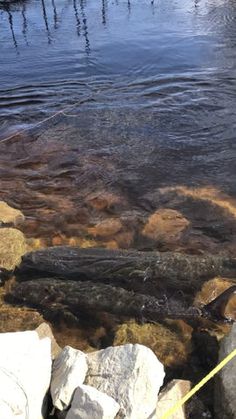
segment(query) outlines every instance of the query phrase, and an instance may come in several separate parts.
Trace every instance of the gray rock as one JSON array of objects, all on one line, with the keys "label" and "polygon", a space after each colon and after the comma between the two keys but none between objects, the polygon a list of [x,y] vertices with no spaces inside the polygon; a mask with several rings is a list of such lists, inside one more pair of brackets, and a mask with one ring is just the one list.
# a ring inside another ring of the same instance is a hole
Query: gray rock
[{"label": "gray rock", "polygon": [[51,343],[49,338],[40,340],[36,332],[27,332],[5,333],[0,334],[0,346],[1,350],[0,365],[0,417],[6,419],[16,418],[23,419],[41,419],[46,418],[46,411],[47,393],[49,388],[51,375]]},{"label": "gray rock", "polygon": [[119,404],[112,398],[98,390],[93,387],[85,385],[80,385],[76,390],[73,397],[72,405],[67,415],[66,414],[66,419],[114,419],[120,408]]},{"label": "gray rock", "polygon": [[[236,419],[236,357],[235,357],[227,364],[226,364],[216,377],[215,382],[215,412],[217,419]],[[219,357],[219,362],[221,361],[236,348],[236,324],[234,324],[229,335],[223,339],[220,346]]]},{"label": "gray rock", "polygon": [[69,346],[66,346],[55,360],[53,366],[51,385],[50,389],[52,398],[53,404],[58,410],[64,410],[70,405],[74,391],[79,385],[83,384],[88,368],[86,355],[82,352],[78,350],[74,349]]},{"label": "gray rock", "polygon": [[165,375],[163,366],[158,360],[154,353],[148,348],[142,345],[136,344],[128,344],[123,346],[111,347],[103,350],[87,354],[88,359],[89,369],[86,379],[86,384],[90,385],[105,393],[116,400],[121,407],[120,416],[129,419],[144,419],[151,418],[156,413],[157,396]]}]

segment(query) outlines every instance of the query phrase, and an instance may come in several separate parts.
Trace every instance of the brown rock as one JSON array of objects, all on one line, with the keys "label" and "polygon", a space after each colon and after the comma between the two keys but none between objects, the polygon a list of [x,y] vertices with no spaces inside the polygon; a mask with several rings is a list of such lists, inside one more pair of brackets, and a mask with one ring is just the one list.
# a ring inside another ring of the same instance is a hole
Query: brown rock
[{"label": "brown rock", "polygon": [[108,237],[114,235],[119,232],[122,228],[122,224],[120,220],[115,218],[111,218],[102,221],[93,227],[89,228],[88,230],[89,234],[91,234],[96,237]]},{"label": "brown rock", "polygon": [[169,242],[178,241],[189,226],[189,221],[178,211],[170,209],[160,209],[150,216],[147,223],[143,229],[142,234],[147,237],[151,239],[156,241]]},{"label": "brown rock", "polygon": [[[173,379],[159,394],[157,406],[156,411],[156,419],[161,419],[166,412],[189,392],[191,388],[191,382],[186,380]],[[169,419],[186,419],[185,406],[181,406],[176,412],[169,416]]]},{"label": "brown rock", "polygon": [[52,331],[50,327],[47,323],[43,323],[34,330],[37,332],[40,339],[47,337],[51,340],[51,356],[54,360],[61,351],[62,350],[56,341]]},{"label": "brown rock", "polygon": [[[220,277],[216,277],[211,280],[206,282],[196,296],[194,302],[195,305],[200,306],[205,305],[209,303],[233,285],[235,285],[235,279],[224,278]],[[232,319],[236,321],[236,295],[232,295],[222,313],[221,314],[228,318]]]},{"label": "brown rock", "polygon": [[97,210],[101,211],[104,210],[109,209],[115,205],[120,204],[122,199],[118,196],[114,194],[109,192],[102,191],[100,192],[95,194],[91,194],[87,199],[87,203],[92,207]]},{"label": "brown rock", "polygon": [[0,201],[0,225],[16,226],[23,223],[25,219],[25,218],[21,211],[13,208],[3,201]]},{"label": "brown rock", "polygon": [[16,229],[12,228],[0,228],[0,267],[10,271],[15,269],[15,267],[19,265],[21,261],[21,257],[27,252],[27,245],[23,233]]},{"label": "brown rock", "polygon": [[190,341],[191,337],[191,331],[188,332],[188,336],[179,330],[174,330],[176,327],[166,327],[160,324],[151,324],[147,323],[143,325],[139,325],[133,321],[123,324],[118,327],[115,333],[115,338],[113,344],[114,346],[130,343],[134,344],[137,343],[144,345],[151,348],[161,362],[166,366],[176,366],[185,362],[191,349],[191,345]]}]

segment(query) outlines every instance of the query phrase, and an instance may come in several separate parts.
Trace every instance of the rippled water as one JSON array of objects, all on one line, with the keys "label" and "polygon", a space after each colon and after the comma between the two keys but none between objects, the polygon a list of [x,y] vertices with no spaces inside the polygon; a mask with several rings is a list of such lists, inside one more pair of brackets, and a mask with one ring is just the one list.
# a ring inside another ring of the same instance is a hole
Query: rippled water
[{"label": "rippled water", "polygon": [[[28,218],[25,230],[29,236],[45,238],[46,244],[77,243],[85,239],[85,245],[105,245],[113,247],[169,248],[165,241],[147,241],[142,230],[150,217],[157,209],[176,209],[189,220],[191,227],[187,234],[171,246],[178,250],[198,251],[226,249],[234,253],[236,240],[235,161],[236,95],[236,34],[235,29],[236,3],[229,0],[155,0],[117,1],[63,0],[31,0],[17,3],[0,2],[0,114],[1,134],[0,151],[1,197],[11,204],[22,209]],[[118,233],[130,233],[129,237],[116,239],[115,228],[101,237],[93,228],[107,218],[120,219],[122,227]],[[35,123],[51,116],[66,107],[65,112],[34,128]],[[23,133],[6,140],[4,139],[19,129],[27,129]]]}]

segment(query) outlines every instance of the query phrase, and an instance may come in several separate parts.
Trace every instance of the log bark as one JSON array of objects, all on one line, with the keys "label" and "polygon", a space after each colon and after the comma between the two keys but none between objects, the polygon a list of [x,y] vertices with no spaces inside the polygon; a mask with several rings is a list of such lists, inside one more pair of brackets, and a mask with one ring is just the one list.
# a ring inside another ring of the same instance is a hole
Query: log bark
[{"label": "log bark", "polygon": [[[119,316],[138,318],[143,321],[157,321],[165,318],[180,319],[197,319],[202,317],[214,320],[222,320],[223,318],[220,312],[220,297],[218,297],[216,306],[212,303],[208,310],[206,306],[201,309],[188,305],[182,301],[174,299],[158,299],[154,297],[132,292],[119,287],[115,287],[105,284],[98,284],[88,281],[68,281],[52,278],[40,278],[40,279],[23,282],[16,285],[7,296],[7,300],[11,302],[15,302],[49,311],[57,309],[69,311],[75,316],[79,317],[80,312],[84,312],[90,314],[104,311]],[[227,290],[227,298],[236,291],[236,285],[231,290]],[[223,305],[226,299],[223,296]]]},{"label": "log bark", "polygon": [[232,259],[219,256],[194,256],[170,252],[161,253],[155,252],[119,251],[103,249],[83,249],[72,247],[54,247],[30,253],[24,256],[17,274],[20,281],[31,279],[35,276],[51,276],[81,281],[85,281],[90,280],[96,282],[109,284],[113,286],[118,286],[141,293],[158,296],[169,290],[180,290],[186,293],[193,295],[196,290],[200,288],[204,281],[218,275],[232,277],[236,276],[236,259]]}]

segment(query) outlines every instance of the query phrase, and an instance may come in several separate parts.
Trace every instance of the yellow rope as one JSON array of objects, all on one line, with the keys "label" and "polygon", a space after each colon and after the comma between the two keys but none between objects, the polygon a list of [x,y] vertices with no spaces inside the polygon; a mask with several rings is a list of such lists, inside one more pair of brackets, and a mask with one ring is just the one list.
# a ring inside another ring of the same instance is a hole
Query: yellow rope
[{"label": "yellow rope", "polygon": [[234,349],[231,353],[222,360],[211,372],[200,381],[197,385],[192,388],[190,392],[189,392],[180,400],[169,409],[165,412],[161,419],[166,419],[170,417],[173,414],[188,400],[202,387],[217,373],[231,360],[236,356],[236,349]]}]

